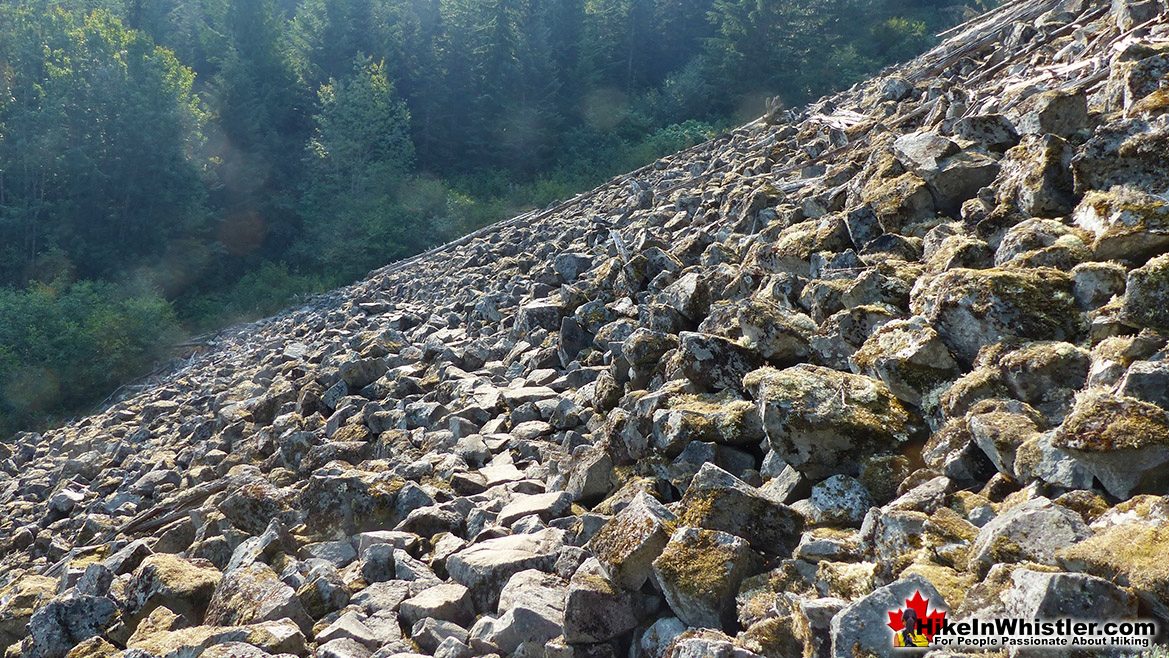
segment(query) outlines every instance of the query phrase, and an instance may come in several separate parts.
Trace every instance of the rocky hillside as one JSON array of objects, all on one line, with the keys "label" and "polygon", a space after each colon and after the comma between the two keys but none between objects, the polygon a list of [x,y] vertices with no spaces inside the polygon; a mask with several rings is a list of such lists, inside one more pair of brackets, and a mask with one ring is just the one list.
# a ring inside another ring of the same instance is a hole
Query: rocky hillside
[{"label": "rocky hillside", "polygon": [[918,590],[955,619],[998,615],[1169,618],[1169,87],[1169,9],[1162,0],[1016,1],[953,31],[939,48],[898,70],[796,112],[777,111],[724,137],[661,161],[557,207],[515,218],[371,276],[286,314],[218,336],[209,350],[136,395],[62,429],[0,443],[0,648],[8,658],[319,655],[334,658],[517,656],[532,658],[869,656],[889,651],[888,613]]}]

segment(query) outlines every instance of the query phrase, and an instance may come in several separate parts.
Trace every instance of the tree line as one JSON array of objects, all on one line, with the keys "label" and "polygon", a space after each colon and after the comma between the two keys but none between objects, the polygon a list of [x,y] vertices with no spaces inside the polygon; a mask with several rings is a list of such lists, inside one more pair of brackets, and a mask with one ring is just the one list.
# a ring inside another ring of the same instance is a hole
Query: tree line
[{"label": "tree line", "polygon": [[0,4],[0,433],[79,411],[157,362],[180,336],[272,312],[299,295],[350,281],[367,271],[516,212],[562,198],[762,113],[763,98],[777,95],[792,107],[928,48],[935,32],[966,17],[982,0],[77,0],[56,2],[10,0]]}]

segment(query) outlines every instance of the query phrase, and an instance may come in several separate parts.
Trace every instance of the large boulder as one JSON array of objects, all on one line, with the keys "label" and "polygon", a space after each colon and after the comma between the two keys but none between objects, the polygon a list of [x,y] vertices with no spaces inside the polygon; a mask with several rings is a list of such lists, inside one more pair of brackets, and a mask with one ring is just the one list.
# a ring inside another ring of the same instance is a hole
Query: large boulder
[{"label": "large boulder", "polygon": [[768,497],[755,488],[715,465],[708,463],[702,465],[691,481],[681,502],[681,511],[678,522],[682,525],[721,531],[746,539],[756,551],[786,556],[793,549],[803,528],[803,517],[795,510]]},{"label": "large boulder", "polygon": [[681,526],[672,535],[665,549],[653,564],[655,575],[668,604],[676,616],[691,626],[714,628],[720,628],[733,622],[735,615],[735,597],[744,579],[758,572],[761,566],[760,558],[750,548],[746,540],[724,532]]},{"label": "large boulder", "polygon": [[906,320],[894,320],[877,329],[849,360],[854,372],[880,379],[902,401],[915,406],[922,406],[923,399],[942,385],[958,377],[962,371],[935,329],[923,317],[914,317]]},{"label": "large boulder", "polygon": [[1020,270],[995,268],[983,270],[954,269],[932,277],[923,278],[914,288],[911,301],[912,311],[925,317],[937,331],[953,355],[961,362],[969,365],[982,347],[1011,338],[1066,340],[1076,338],[1081,330],[1081,318],[1073,296],[1071,279],[1066,273],[1048,268]]},{"label": "large boulder", "polygon": [[726,389],[739,389],[744,375],[762,365],[763,360],[758,353],[723,337],[693,332],[683,332],[679,335],[680,343],[674,358],[674,363],[681,374],[701,389],[715,391]]},{"label": "large boulder", "polygon": [[1163,331],[1169,330],[1169,253],[1151,260],[1141,267],[1133,270],[1128,273],[1121,311],[1124,321],[1138,327],[1147,327]]},{"label": "large boulder", "polygon": [[1075,150],[1062,138],[1052,134],[1036,135],[1025,135],[1018,145],[1008,150],[1002,161],[1000,171],[993,186],[996,190],[996,200],[1001,204],[1008,204],[1033,217],[1058,217],[1071,211],[1074,204],[1074,182],[1070,167]]},{"label": "large boulder", "polygon": [[1164,253],[1169,246],[1169,202],[1163,198],[1128,186],[1118,186],[1106,191],[1090,191],[1076,208],[1073,217],[1076,226],[1091,232],[1094,236],[1093,248],[1097,259],[1114,260],[1121,259],[1139,262],[1149,257]]},{"label": "large boulder", "polygon": [[1057,561],[1066,569],[1088,573],[1132,589],[1157,616],[1163,619],[1169,618],[1169,500],[1163,497],[1139,496],[1116,507],[1093,523],[1094,534],[1076,543],[1056,550]]},{"label": "large boulder", "polygon": [[1039,497],[1020,504],[997,516],[982,527],[971,548],[970,557],[970,568],[983,574],[995,563],[1028,561],[1041,564],[1056,565],[1056,551],[1090,537],[1091,532],[1079,514],[1069,509],[1052,503],[1049,499]]},{"label": "large boulder", "polygon": [[921,598],[925,599],[928,612],[945,611],[947,606],[941,595],[931,582],[919,575],[913,575],[876,590],[844,608],[833,617],[831,623],[831,658],[855,658],[859,656],[879,656],[888,655],[893,645],[893,631],[888,625],[892,613],[908,608],[909,602]]},{"label": "large boulder", "polygon": [[164,607],[184,617],[192,624],[200,624],[223,574],[208,561],[199,559],[185,559],[175,555],[159,553],[146,557],[136,570],[128,588],[126,607],[130,613],[131,627],[159,607]]},{"label": "large boulder", "polygon": [[564,543],[564,531],[552,527],[533,534],[522,534],[490,539],[470,546],[449,557],[446,566],[452,580],[468,588],[477,609],[481,611],[495,610],[501,592],[511,575],[531,568],[550,572]]},{"label": "large boulder", "polygon": [[590,541],[588,547],[594,554],[613,582],[629,590],[639,590],[651,574],[652,562],[658,557],[665,546],[676,518],[674,514],[654,498],[645,493],[640,493],[620,512],[605,524]]},{"label": "large boulder", "polygon": [[1118,498],[1128,498],[1135,490],[1164,491],[1169,484],[1169,471],[1164,467],[1169,461],[1169,412],[1157,405],[1132,398],[1114,395],[1094,388],[1080,395],[1072,411],[1056,431],[1052,444],[1067,451],[1100,481],[1107,491]]},{"label": "large boulder", "polygon": [[896,398],[883,382],[869,377],[844,373],[828,368],[805,364],[782,370],[764,368],[750,373],[743,381],[758,405],[769,443],[776,454],[791,466],[813,479],[838,474],[858,475],[862,459],[873,454],[895,452],[916,433],[920,420]]},{"label": "large boulder", "polygon": [[230,572],[219,582],[210,600],[205,622],[210,625],[225,626],[243,625],[290,618],[306,633],[312,629],[312,620],[307,614],[292,588],[280,580],[279,576],[267,565],[257,562]]}]

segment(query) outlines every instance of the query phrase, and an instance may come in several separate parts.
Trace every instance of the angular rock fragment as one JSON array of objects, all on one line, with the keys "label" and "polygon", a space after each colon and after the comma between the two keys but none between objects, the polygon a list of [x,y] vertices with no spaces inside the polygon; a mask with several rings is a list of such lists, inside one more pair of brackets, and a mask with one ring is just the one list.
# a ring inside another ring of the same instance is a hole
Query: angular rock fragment
[{"label": "angular rock fragment", "polygon": [[765,368],[750,373],[744,380],[744,385],[758,405],[769,442],[776,454],[794,468],[814,479],[838,473],[856,475],[859,471],[859,460],[866,455],[895,451],[911,437],[917,419],[879,380],[811,365],[801,365],[784,370]]},{"label": "angular rock fragment", "polygon": [[716,628],[731,623],[735,616],[734,601],[740,585],[745,578],[755,574],[761,566],[759,556],[752,551],[746,541],[728,533],[697,528],[681,527],[674,532],[663,552],[653,563],[655,576],[671,609],[675,615],[690,626]]}]

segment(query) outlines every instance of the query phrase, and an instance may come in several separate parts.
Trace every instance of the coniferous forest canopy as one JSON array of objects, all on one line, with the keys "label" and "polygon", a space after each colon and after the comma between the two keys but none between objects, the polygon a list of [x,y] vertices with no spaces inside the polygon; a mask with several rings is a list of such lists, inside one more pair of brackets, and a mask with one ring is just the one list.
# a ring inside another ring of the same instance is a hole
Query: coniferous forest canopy
[{"label": "coniferous forest canopy", "polygon": [[59,420],[105,398],[119,384],[150,371],[184,337],[275,311],[302,295],[352,281],[368,271],[520,211],[561,199],[761,114],[764,98],[778,95],[789,107],[849,85],[931,46],[936,32],[960,21],[992,0],[80,0],[57,2],[0,0],[0,434]]}]

